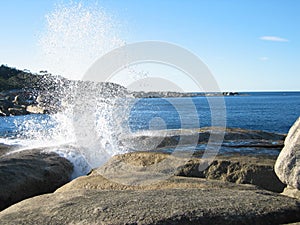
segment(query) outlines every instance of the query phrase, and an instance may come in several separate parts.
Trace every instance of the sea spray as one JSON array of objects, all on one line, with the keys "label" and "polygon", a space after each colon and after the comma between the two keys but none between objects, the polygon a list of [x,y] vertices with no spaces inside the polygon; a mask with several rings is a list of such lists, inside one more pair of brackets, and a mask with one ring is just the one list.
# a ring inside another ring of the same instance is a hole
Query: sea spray
[{"label": "sea spray", "polygon": [[40,59],[44,67],[45,68],[55,74],[60,74],[70,79],[75,80],[81,79],[83,75],[93,62],[100,57],[111,50],[124,44],[124,41],[120,37],[121,24],[97,4],[84,5],[83,3],[74,3],[71,2],[67,4],[58,4],[53,11],[46,15],[46,20],[45,29],[42,33],[39,41]]},{"label": "sea spray", "polygon": [[[118,37],[119,29],[119,24],[108,14],[102,8],[97,5],[86,6],[81,3],[70,3],[66,5],[57,5],[55,10],[46,16],[47,21],[46,30],[41,37],[39,44],[41,49],[42,57],[46,64],[46,68],[55,73],[62,74],[73,81],[82,78],[83,74],[93,62],[107,52],[114,48],[124,44],[124,42]],[[120,125],[124,119],[116,110],[120,108],[120,104],[116,104],[116,99],[108,99],[108,97],[115,97],[119,91],[117,86],[101,85],[97,86],[93,83],[77,81],[68,86],[68,91],[61,101],[64,108],[63,112],[53,115],[56,125],[51,137],[55,140],[65,140],[65,142],[75,142],[81,153],[87,160],[92,168],[100,165],[113,155],[121,151],[118,142],[119,133],[122,132]],[[92,124],[96,129],[87,134],[83,128],[88,125],[85,118],[93,118]],[[73,125],[80,122],[81,129],[76,126],[75,131]]]},{"label": "sea spray", "polygon": [[131,94],[123,87],[119,85],[110,83],[99,83],[84,81],[80,81],[77,86],[76,96],[74,100],[73,117],[74,132],[76,136],[76,140],[79,146],[83,148],[82,152],[92,167],[97,167],[113,155],[126,152],[128,150],[123,146],[122,146],[120,138],[122,134],[129,132],[128,125],[128,121],[130,105],[129,103],[132,101]]},{"label": "sea spray", "polygon": [[[53,111],[48,115],[33,116],[20,122],[19,118],[15,118],[15,126],[19,127],[17,137],[23,147],[18,150],[25,150],[31,148],[43,148],[47,151],[53,151],[70,160],[74,165],[74,171],[72,178],[85,174],[92,168],[100,166],[114,154],[128,151],[121,143],[119,139],[122,133],[127,133],[128,102],[131,97],[122,86],[110,83],[97,83],[85,81],[80,81],[84,73],[95,60],[114,48],[125,44],[118,36],[119,24],[114,21],[110,15],[97,5],[87,6],[81,3],[57,4],[55,10],[46,15],[46,26],[39,40],[40,59],[47,71],[67,77],[55,76],[48,76],[51,80],[51,89],[48,80],[41,81],[41,90],[35,90],[38,101],[38,107],[51,106]],[[95,128],[86,133],[85,126],[91,126]]]}]

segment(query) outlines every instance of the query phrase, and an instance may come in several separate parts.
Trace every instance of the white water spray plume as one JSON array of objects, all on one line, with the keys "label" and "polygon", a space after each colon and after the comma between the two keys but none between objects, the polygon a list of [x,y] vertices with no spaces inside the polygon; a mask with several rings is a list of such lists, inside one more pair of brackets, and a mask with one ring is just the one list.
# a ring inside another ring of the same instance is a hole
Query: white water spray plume
[{"label": "white water spray plume", "polygon": [[42,61],[43,67],[53,74],[61,75],[70,79],[80,79],[92,63],[97,59],[114,48],[124,45],[124,41],[119,36],[120,29],[121,25],[110,15],[104,11],[104,9],[97,4],[94,4],[87,6],[82,3],[71,3],[67,4],[58,4],[53,11],[46,15],[46,24],[45,30],[41,35],[39,42],[40,58]]},{"label": "white water spray plume", "polygon": [[[42,99],[48,99],[51,105],[58,109],[58,112],[50,115],[33,116],[21,121],[16,118],[15,123],[18,128],[18,140],[23,149],[43,147],[48,151],[53,151],[70,160],[74,165],[74,171],[73,178],[88,173],[91,167],[98,167],[113,155],[123,151],[118,144],[118,136],[121,131],[120,124],[124,123],[124,106],[115,99],[124,87],[118,85],[110,84],[95,84],[78,81],[69,81],[63,78],[54,76],[43,83],[52,83],[55,88],[36,93]],[[54,10],[46,15],[46,25],[38,43],[39,47],[39,58],[44,69],[54,75],[60,75],[70,80],[80,80],[86,71],[96,59],[115,48],[125,44],[119,36],[120,25],[102,8],[96,4],[86,6],[82,3],[57,4]],[[96,133],[99,137],[85,146],[80,145],[77,137],[84,137],[85,133],[84,122],[81,128],[74,131],[74,121],[78,120],[83,121],[87,115],[95,118]],[[93,162],[87,162],[87,152],[91,152],[98,156],[93,158]],[[77,110],[82,114],[74,115],[73,111],[74,105],[81,108]],[[96,102],[94,106],[88,107],[87,102]],[[74,101],[83,101],[82,105],[76,105]],[[78,99],[74,100],[75,94]],[[95,89],[90,89],[95,85]]]}]

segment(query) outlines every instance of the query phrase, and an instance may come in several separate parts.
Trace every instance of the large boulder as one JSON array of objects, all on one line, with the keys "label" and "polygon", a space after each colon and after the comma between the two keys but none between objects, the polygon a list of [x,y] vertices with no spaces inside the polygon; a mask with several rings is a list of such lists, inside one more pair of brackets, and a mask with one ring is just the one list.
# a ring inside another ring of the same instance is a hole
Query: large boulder
[{"label": "large boulder", "polygon": [[98,176],[98,180],[94,183],[94,187],[89,189],[84,187],[70,190],[63,190],[25,200],[10,207],[0,212],[0,218],[1,224],[96,224],[133,224],[205,224],[233,224],[282,224],[300,221],[300,206],[297,200],[266,191],[260,190],[250,185],[239,185],[218,181],[209,181],[198,178],[175,177],[153,186],[129,186],[114,183]]},{"label": "large boulder", "polygon": [[[174,175],[188,177],[206,178],[212,180],[218,180],[240,184],[252,184],[271,191],[281,193],[286,186],[279,180],[274,171],[275,158],[242,156],[230,157],[219,156],[213,160],[211,164],[204,170],[198,169],[203,167],[207,161],[200,158],[187,158],[171,155],[165,153],[151,152],[133,152],[128,154],[117,155],[112,158],[105,164],[101,167],[93,171],[91,175],[73,181],[67,185],[69,189],[77,185],[84,186],[97,186],[95,181],[97,175],[102,176],[117,183],[129,185],[147,185],[156,183],[168,179]],[[92,179],[95,184],[91,185]],[[77,184],[78,181],[82,184]]]},{"label": "large boulder", "polygon": [[280,153],[276,162],[275,167],[275,171],[280,180],[288,186],[284,193],[295,197],[296,195],[300,196],[300,194],[296,192],[300,190],[300,117],[291,128],[285,140],[284,147]]},{"label": "large boulder", "polygon": [[72,164],[67,160],[54,153],[48,153],[42,152],[42,149],[37,149],[33,150],[27,150],[0,156],[0,210],[1,210],[21,200],[41,194],[52,192],[69,181],[73,170]]}]

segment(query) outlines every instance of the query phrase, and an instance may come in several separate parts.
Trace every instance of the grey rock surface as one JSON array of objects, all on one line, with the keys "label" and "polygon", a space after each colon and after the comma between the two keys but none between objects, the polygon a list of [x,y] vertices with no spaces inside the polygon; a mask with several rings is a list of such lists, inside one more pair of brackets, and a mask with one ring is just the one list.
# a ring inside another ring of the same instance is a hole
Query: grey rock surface
[{"label": "grey rock surface", "polygon": [[1,210],[19,201],[41,194],[53,192],[59,187],[70,181],[70,177],[73,170],[73,167],[71,163],[65,159],[54,153],[43,153],[41,149],[37,149],[33,150],[25,150],[20,152],[12,153],[8,155],[2,155],[0,158],[0,210]]},{"label": "grey rock surface", "polygon": [[127,224],[211,224],[233,225],[238,224],[254,224],[258,225],[291,223],[300,221],[300,206],[298,201],[266,191],[258,190],[237,190],[233,188],[211,189],[178,189],[157,190],[141,190],[105,191],[101,190],[75,191],[42,195],[21,202],[8,208],[0,213],[0,218],[1,224],[93,224],[110,225]]},{"label": "grey rock surface", "polygon": [[280,153],[277,160],[275,164],[275,171],[277,175],[282,182],[286,184],[290,187],[300,190],[300,118],[298,118],[298,119],[295,123],[291,128],[286,138],[284,143],[284,147]]}]

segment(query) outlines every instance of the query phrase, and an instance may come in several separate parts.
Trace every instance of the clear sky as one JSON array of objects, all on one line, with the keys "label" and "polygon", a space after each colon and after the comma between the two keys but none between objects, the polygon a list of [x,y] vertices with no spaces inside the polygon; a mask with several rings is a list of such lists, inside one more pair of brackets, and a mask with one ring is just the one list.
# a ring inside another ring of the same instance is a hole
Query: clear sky
[{"label": "clear sky", "polygon": [[[243,91],[292,90],[299,91],[300,87],[300,1],[295,0],[165,0],[102,0],[97,3],[120,24],[120,37],[127,43],[149,40],[157,40],[170,42],[186,48],[197,55],[209,67],[223,91]],[[46,22],[45,15],[54,11],[55,3],[70,2],[65,0],[1,0],[0,25],[1,29],[0,44],[0,64],[6,64],[21,69],[29,69],[35,72],[48,68],[40,68],[37,43],[44,31]],[[92,1],[85,0],[82,4],[91,4]]]}]

